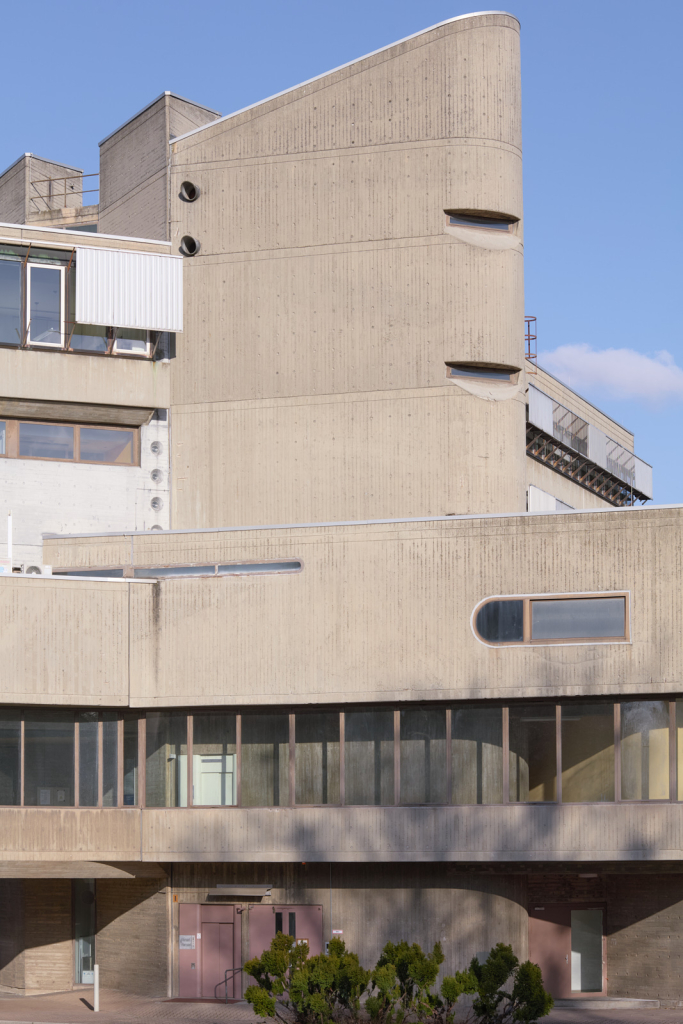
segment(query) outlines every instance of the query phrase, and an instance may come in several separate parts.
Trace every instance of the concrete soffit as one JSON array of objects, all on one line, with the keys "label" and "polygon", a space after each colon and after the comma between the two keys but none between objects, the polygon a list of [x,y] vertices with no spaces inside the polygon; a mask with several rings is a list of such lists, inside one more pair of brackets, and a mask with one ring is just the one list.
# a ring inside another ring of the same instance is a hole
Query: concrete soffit
[{"label": "concrete soffit", "polygon": [[509,17],[519,24],[519,20],[509,12],[498,10],[490,10],[470,13],[457,16],[442,21],[355,59],[279,92],[231,113],[218,118],[170,140],[169,145],[176,143],[225,121],[264,105],[272,101],[324,79],[373,57],[377,56],[403,44],[450,24],[461,21],[494,15]]}]

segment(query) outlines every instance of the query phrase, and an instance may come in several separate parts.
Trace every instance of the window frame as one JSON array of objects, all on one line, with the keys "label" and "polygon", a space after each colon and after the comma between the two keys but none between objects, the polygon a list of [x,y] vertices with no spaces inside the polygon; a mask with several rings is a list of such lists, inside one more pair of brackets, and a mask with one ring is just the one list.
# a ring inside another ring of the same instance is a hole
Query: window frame
[{"label": "window frame", "polygon": [[[572,646],[618,644],[632,644],[630,589],[617,591],[538,594],[490,595],[479,601],[472,611],[470,622],[472,632],[476,640],[484,646],[493,649],[505,647],[509,648],[549,646]],[[620,637],[583,637],[533,640],[531,634],[532,623],[531,603],[536,600],[548,601],[594,599],[600,598],[624,598],[624,635]],[[484,638],[479,632],[476,626],[477,615],[483,606],[494,601],[514,601],[523,601],[523,640],[493,642]]]},{"label": "window frame", "polygon": [[[33,262],[28,258],[26,264],[25,286],[26,294],[24,324],[25,346],[29,348],[63,350],[65,343],[66,312],[65,305],[65,267],[56,263],[43,263]],[[31,330],[31,319],[30,312],[31,308],[32,272],[35,268],[55,270],[60,274],[60,338],[59,343],[40,341],[32,341],[30,336]]]},{"label": "window frame", "polygon": [[[519,379],[520,369],[509,366],[478,366],[449,360],[446,364],[446,380],[460,384],[471,382],[502,385],[504,386],[509,384],[516,385]],[[456,370],[460,367],[474,371],[466,374],[458,374]],[[500,374],[506,376],[494,376],[494,374]],[[477,374],[477,370],[482,371]],[[491,372],[486,373],[487,369]]]},{"label": "window frame", "polygon": [[[13,459],[31,461],[48,461],[52,463],[78,464],[96,466],[108,466],[125,469],[139,468],[141,456],[141,440],[139,427],[122,427],[111,425],[87,423],[78,423],[58,421],[8,418],[4,418],[1,422],[6,423],[5,446],[5,453],[0,455],[0,459]],[[74,429],[74,457],[70,459],[45,456],[36,456],[20,455],[20,427],[22,423],[39,424],[49,426],[68,426]],[[85,460],[80,458],[80,431],[82,427],[86,429],[125,430],[133,433],[133,458],[130,463],[112,462],[107,462],[99,460]]]}]

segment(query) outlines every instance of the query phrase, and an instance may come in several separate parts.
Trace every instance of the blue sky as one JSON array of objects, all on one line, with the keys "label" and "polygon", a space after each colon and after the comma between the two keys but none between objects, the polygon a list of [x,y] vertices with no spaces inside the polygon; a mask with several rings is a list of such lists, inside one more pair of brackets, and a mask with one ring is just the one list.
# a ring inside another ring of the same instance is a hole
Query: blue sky
[{"label": "blue sky", "polygon": [[[656,502],[683,502],[683,446],[680,439],[683,403],[682,258],[682,105],[680,41],[683,34],[682,0],[643,3],[624,0],[518,0],[507,7],[522,23],[525,183],[526,309],[538,317],[539,360],[636,433],[636,452],[654,465]],[[5,101],[0,149],[0,170],[27,150],[95,172],[98,168],[98,141],[166,88],[227,113],[445,19],[479,9],[475,5],[445,0],[348,0],[343,4],[254,0],[250,3],[122,0],[112,6],[68,0],[58,5],[37,0],[8,6],[3,12]]]}]

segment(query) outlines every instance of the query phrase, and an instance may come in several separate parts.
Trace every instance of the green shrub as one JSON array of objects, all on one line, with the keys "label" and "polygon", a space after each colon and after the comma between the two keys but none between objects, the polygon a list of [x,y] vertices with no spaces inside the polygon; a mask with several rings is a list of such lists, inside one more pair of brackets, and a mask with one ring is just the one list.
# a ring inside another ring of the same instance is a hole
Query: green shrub
[{"label": "green shrub", "polygon": [[301,1024],[326,1024],[343,1016],[357,1021],[360,1014],[360,1000],[368,984],[370,973],[362,968],[356,955],[346,951],[343,940],[333,939],[329,944],[329,953],[309,958],[307,943],[297,945],[291,937],[278,933],[271,943],[270,949],[245,964],[245,970],[257,983],[248,987],[244,996],[259,1016],[272,1017],[276,1015],[276,1004],[278,1000],[285,1006],[293,1010]]}]

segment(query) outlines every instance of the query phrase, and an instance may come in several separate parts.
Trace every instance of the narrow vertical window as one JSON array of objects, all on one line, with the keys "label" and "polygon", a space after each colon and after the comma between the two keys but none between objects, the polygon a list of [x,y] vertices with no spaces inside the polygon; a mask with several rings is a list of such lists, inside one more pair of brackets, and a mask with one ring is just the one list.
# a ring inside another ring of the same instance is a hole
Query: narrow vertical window
[{"label": "narrow vertical window", "polygon": [[296,714],[295,727],[295,803],[300,804],[338,804],[340,799],[340,779],[339,714],[335,712],[309,713]]},{"label": "narrow vertical window", "polygon": [[562,706],[562,802],[592,802],[613,801],[615,797],[614,748],[614,704],[582,704]]},{"label": "narrow vertical window", "polygon": [[510,802],[536,802],[553,801],[557,799],[556,713],[554,705],[538,705],[510,706],[509,716]]},{"label": "narrow vertical window", "polygon": [[501,803],[503,798],[502,708],[453,707],[451,718],[452,766],[452,799],[454,804],[480,804]]},{"label": "narrow vertical window", "polygon": [[24,803],[30,806],[74,806],[74,713],[31,709],[25,713],[25,788]]},{"label": "narrow vertical window", "polygon": [[28,335],[29,343],[34,345],[61,346],[63,338],[62,305],[62,289],[63,271],[61,267],[29,265],[28,264]]},{"label": "narrow vertical window", "polygon": [[98,711],[85,711],[78,714],[79,736],[79,805],[85,807],[95,807],[98,803]]},{"label": "narrow vertical window", "polygon": [[236,804],[236,715],[217,712],[195,714],[193,720],[193,806],[230,806]]},{"label": "narrow vertical window", "polygon": [[346,712],[345,717],[345,785],[346,803],[352,805],[392,805],[394,801],[394,716],[391,710],[370,709],[362,711]]},{"label": "narrow vertical window", "polygon": [[285,806],[289,804],[289,716],[285,714],[266,714],[262,715],[242,715],[242,725],[241,806]]},{"label": "narrow vertical window", "polygon": [[150,807],[187,807],[187,717],[185,713],[163,712],[147,712],[146,721],[146,804]]},{"label": "narrow vertical window", "polygon": [[447,802],[448,784],[446,765],[446,709],[419,707],[400,711],[400,750],[401,758],[400,787],[402,804],[438,804]]},{"label": "narrow vertical window", "polygon": [[660,800],[669,799],[669,710],[667,701],[635,701],[621,703],[621,792],[623,800]]},{"label": "narrow vertical window", "polygon": [[104,711],[102,716],[103,746],[102,750],[103,800],[103,807],[116,807],[118,802],[118,712]]},{"label": "narrow vertical window", "polygon": [[5,345],[18,346],[22,343],[21,282],[21,263],[4,259],[0,261],[0,344]]},{"label": "narrow vertical window", "polygon": [[138,717],[136,713],[124,713],[123,732],[123,806],[133,806],[138,804]]},{"label": "narrow vertical window", "polygon": [[0,805],[18,805],[20,801],[20,738],[21,720],[20,711],[4,710],[0,714]]}]

